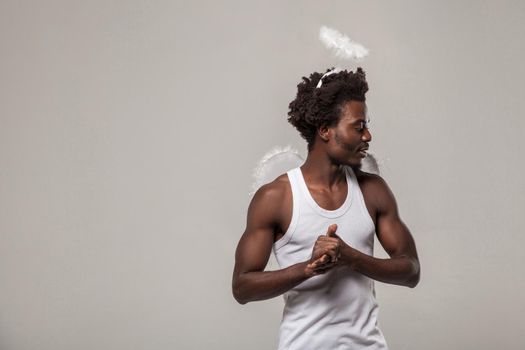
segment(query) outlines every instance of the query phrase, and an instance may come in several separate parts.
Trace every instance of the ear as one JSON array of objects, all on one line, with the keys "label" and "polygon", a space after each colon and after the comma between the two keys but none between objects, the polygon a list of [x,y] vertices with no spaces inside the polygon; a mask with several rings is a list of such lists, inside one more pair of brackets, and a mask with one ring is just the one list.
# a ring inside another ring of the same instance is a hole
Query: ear
[{"label": "ear", "polygon": [[326,142],[331,138],[331,130],[327,125],[323,125],[318,128],[318,133],[321,139]]}]

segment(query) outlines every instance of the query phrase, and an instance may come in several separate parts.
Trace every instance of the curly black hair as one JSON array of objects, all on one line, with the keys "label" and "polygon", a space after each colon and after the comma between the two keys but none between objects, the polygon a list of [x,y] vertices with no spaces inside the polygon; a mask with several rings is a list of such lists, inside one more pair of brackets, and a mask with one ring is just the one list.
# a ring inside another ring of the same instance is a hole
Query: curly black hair
[{"label": "curly black hair", "polygon": [[[312,149],[317,129],[323,125],[330,126],[336,125],[339,120],[344,102],[352,100],[365,102],[365,94],[368,90],[365,73],[361,67],[358,67],[356,72],[345,70],[325,76],[322,81],[322,87],[316,88],[323,74],[318,72],[313,73],[308,77],[302,77],[302,81],[297,86],[298,90],[296,98],[289,104],[288,121],[299,131],[301,135],[307,142],[309,151]],[[327,73],[334,68],[326,70]]]}]

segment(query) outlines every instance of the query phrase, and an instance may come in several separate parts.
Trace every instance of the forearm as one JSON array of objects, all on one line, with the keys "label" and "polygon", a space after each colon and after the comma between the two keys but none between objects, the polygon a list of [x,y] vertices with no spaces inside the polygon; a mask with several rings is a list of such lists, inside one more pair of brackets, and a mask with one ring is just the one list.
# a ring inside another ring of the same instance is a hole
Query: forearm
[{"label": "forearm", "polygon": [[419,283],[419,261],[408,256],[402,256],[385,259],[381,259],[370,256],[351,248],[351,251],[346,252],[347,262],[350,266],[352,270],[356,271],[373,279],[386,283],[399,285],[413,288]]},{"label": "forearm", "polygon": [[307,268],[307,262],[302,262],[283,269],[274,271],[258,271],[241,273],[234,279],[233,288],[233,293],[236,300],[242,304],[252,301],[269,299],[280,295],[291,289],[312,276],[311,272]]}]

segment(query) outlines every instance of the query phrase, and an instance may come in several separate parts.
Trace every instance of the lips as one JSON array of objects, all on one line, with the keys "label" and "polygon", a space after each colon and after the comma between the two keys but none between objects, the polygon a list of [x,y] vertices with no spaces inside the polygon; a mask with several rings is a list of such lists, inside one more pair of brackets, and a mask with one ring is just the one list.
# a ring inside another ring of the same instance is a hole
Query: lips
[{"label": "lips", "polygon": [[363,158],[367,156],[367,152],[366,152],[369,148],[370,147],[366,146],[361,148],[358,150],[358,152]]}]

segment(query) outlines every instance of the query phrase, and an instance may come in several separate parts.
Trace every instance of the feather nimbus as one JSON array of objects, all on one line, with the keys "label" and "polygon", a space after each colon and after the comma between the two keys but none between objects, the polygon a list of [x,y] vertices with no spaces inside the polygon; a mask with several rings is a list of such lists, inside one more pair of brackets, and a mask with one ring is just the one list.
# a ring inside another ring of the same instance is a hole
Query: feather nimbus
[{"label": "feather nimbus", "polygon": [[320,29],[319,38],[328,49],[332,50],[335,55],[340,58],[347,59],[361,60],[369,54],[369,50],[359,43],[355,42],[347,36],[332,28],[323,25]]}]

